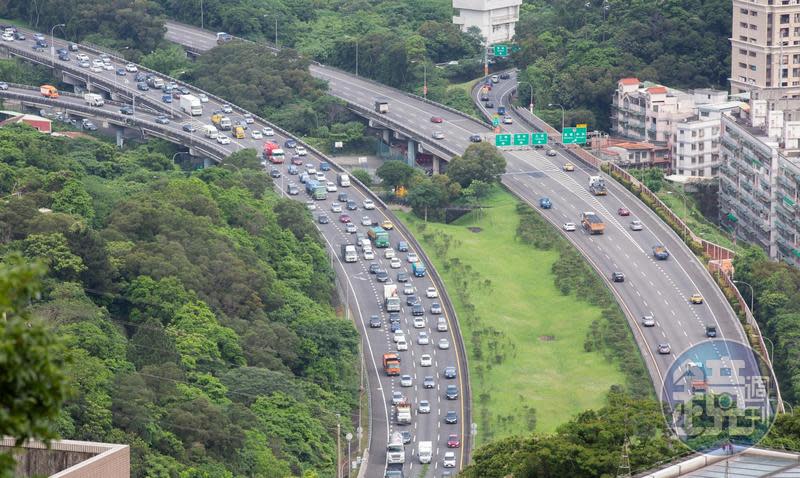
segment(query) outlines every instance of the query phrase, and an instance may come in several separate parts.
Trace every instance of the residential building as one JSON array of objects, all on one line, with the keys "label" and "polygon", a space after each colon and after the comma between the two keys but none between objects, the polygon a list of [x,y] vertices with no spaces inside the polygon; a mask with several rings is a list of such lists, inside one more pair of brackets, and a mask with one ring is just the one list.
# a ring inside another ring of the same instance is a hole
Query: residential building
[{"label": "residential building", "polygon": [[673,123],[692,115],[694,106],[693,97],[685,92],[649,82],[641,82],[636,78],[624,78],[618,81],[618,86],[612,102],[612,133],[638,141],[667,144],[671,140]]},{"label": "residential building", "polygon": [[49,445],[33,440],[25,441],[21,447],[17,447],[13,437],[0,438],[0,452],[11,454],[16,462],[16,467],[13,475],[17,477],[35,477],[47,476],[53,478],[130,478],[130,447],[126,445],[68,440],[53,440]]},{"label": "residential building", "polygon": [[606,161],[611,161],[622,167],[629,168],[645,168],[649,167],[670,168],[669,151],[666,146],[643,142],[638,142],[605,137],[606,138],[592,138],[591,145],[593,151],[595,155]]},{"label": "residential building", "polygon": [[741,102],[727,102],[722,103],[702,104],[695,108],[696,113],[675,123],[672,141],[671,168],[674,174],[681,176],[708,178],[717,177],[721,160],[719,154],[719,144],[721,125],[721,119],[723,115],[737,110],[743,106]]},{"label": "residential building", "polygon": [[460,25],[463,32],[474,26],[479,28],[488,45],[512,41],[515,34],[515,26],[519,18],[519,10],[523,0],[453,0],[452,4],[457,13],[453,18],[453,24]]},{"label": "residential building", "polygon": [[6,110],[0,112],[0,117],[6,117],[7,119],[0,121],[0,127],[10,124],[16,124],[23,123],[35,128],[41,132],[48,134],[52,132],[52,120],[40,116],[11,111],[4,111]]},{"label": "residential building", "polygon": [[774,259],[800,266],[800,208],[797,203],[800,189],[800,121],[787,120],[788,115],[781,111],[770,111],[768,100],[758,100],[734,114],[723,115],[720,146],[721,166],[719,198],[720,224],[730,230],[738,238],[760,246]]}]

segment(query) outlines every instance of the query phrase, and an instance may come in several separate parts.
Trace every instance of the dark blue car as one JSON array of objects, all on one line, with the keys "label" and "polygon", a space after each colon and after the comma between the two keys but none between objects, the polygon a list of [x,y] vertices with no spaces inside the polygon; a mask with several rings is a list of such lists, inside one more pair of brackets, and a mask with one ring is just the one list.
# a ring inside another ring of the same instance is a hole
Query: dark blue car
[{"label": "dark blue car", "polygon": [[162,97],[162,101],[166,103],[172,103],[173,100],[172,95],[163,95]]},{"label": "dark blue car", "polygon": [[331,168],[329,163],[325,162],[321,162],[319,165],[320,172],[321,171],[330,171]]},{"label": "dark blue car", "polygon": [[295,140],[293,139],[287,139],[284,144],[285,147],[288,148],[295,148],[297,144]]},{"label": "dark blue car", "polygon": [[552,207],[552,203],[550,199],[547,197],[544,197],[540,198],[539,203],[540,207],[544,209],[549,209]]}]

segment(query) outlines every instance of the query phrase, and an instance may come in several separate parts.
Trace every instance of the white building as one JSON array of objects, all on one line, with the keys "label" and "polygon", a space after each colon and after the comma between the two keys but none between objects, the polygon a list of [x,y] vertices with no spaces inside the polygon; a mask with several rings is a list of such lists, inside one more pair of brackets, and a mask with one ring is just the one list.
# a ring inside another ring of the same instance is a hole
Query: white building
[{"label": "white building", "polygon": [[463,32],[476,25],[481,31],[483,36],[489,45],[511,41],[515,33],[515,25],[519,18],[519,10],[523,0],[453,0],[453,8],[457,11],[453,19],[453,24],[460,25]]},{"label": "white building", "polygon": [[719,146],[722,116],[727,113],[735,111],[743,105],[742,103],[725,101],[724,103],[699,105],[696,109],[696,114],[675,123],[672,144],[672,169],[674,173],[682,176],[701,177],[708,178],[717,176],[721,162],[719,151]]}]

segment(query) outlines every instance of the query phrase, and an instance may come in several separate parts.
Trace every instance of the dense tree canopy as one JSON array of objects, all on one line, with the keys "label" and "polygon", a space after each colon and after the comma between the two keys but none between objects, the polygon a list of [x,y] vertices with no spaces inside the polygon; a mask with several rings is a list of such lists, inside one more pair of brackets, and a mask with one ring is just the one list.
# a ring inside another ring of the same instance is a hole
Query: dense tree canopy
[{"label": "dense tree canopy", "polygon": [[466,150],[462,156],[454,156],[449,162],[446,174],[449,178],[458,183],[465,188],[469,186],[474,180],[479,180],[486,183],[492,183],[498,181],[501,174],[505,173],[506,167],[506,162],[504,157],[496,147],[487,142],[482,142],[475,144],[471,144]]},{"label": "dense tree canopy", "polygon": [[[132,447],[132,476],[261,476],[281,478],[311,473],[334,475],[336,415],[351,416],[358,390],[358,336],[352,324],[336,316],[332,307],[332,270],[309,213],[299,203],[277,197],[251,149],[231,157],[240,169],[216,168],[186,175],[176,170],[163,170],[163,154],[147,146],[120,151],[92,139],[50,138],[22,125],[0,129],[0,142],[5,152],[7,171],[23,193],[0,204],[0,238],[5,261],[17,252],[48,267],[41,296],[32,298],[31,315],[45,320],[67,344],[65,372],[74,390],[59,415],[57,396],[51,402],[56,411],[41,410],[47,422],[30,422],[34,434],[53,429],[66,438],[129,443]],[[36,387],[28,387],[27,394],[40,393]],[[2,432],[14,435],[17,429],[6,428]]]}]

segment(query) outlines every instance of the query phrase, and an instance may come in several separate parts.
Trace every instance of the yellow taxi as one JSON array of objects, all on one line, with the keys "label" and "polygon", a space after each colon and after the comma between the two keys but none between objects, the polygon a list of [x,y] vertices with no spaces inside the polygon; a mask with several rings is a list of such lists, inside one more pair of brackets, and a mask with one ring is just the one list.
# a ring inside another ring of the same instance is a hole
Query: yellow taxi
[{"label": "yellow taxi", "polygon": [[388,220],[385,220],[381,223],[381,227],[386,230],[391,230],[395,227],[394,226],[392,222]]},{"label": "yellow taxi", "polygon": [[698,293],[694,293],[696,294],[692,294],[690,298],[690,302],[693,304],[702,304],[703,302],[703,296]]},{"label": "yellow taxi", "polygon": [[563,170],[567,172],[571,172],[574,171],[574,165],[571,163],[567,163],[563,166]]}]

